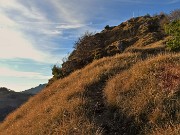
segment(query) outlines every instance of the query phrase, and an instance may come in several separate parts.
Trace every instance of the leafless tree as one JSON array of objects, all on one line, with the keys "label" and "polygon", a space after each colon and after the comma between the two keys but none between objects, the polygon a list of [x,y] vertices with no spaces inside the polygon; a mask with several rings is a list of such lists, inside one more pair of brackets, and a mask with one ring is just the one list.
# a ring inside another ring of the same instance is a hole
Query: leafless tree
[{"label": "leafless tree", "polygon": [[180,9],[175,9],[177,10],[172,11],[169,15],[168,17],[171,22],[177,20],[179,20],[180,18]]}]

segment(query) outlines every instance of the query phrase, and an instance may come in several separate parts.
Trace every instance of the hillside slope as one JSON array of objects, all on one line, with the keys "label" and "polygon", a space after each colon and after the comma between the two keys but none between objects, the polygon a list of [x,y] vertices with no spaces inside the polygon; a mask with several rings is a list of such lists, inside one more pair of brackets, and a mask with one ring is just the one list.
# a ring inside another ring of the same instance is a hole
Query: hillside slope
[{"label": "hillside slope", "polygon": [[29,99],[32,95],[30,94],[26,94],[18,92],[15,92],[6,88],[0,88],[0,121],[1,121],[10,113],[21,105]]},{"label": "hillside slope", "polygon": [[7,134],[11,135],[62,134],[134,134],[178,134],[180,129],[179,123],[180,119],[179,114],[180,108],[179,104],[180,100],[179,96],[180,88],[180,54],[163,54],[142,59],[142,53],[124,53],[111,57],[104,58],[95,61],[84,68],[76,71],[67,77],[63,79],[58,80],[31,99],[19,109],[7,117],[5,121],[0,126],[0,134],[3,135]]}]

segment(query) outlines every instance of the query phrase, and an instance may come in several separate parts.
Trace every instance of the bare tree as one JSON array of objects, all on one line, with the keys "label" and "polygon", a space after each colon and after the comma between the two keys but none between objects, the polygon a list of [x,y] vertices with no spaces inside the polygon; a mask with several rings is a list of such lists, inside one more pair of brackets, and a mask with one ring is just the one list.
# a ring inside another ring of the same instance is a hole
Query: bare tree
[{"label": "bare tree", "polygon": [[171,22],[177,20],[179,20],[180,18],[180,9],[177,9],[173,11],[172,10],[168,17]]}]

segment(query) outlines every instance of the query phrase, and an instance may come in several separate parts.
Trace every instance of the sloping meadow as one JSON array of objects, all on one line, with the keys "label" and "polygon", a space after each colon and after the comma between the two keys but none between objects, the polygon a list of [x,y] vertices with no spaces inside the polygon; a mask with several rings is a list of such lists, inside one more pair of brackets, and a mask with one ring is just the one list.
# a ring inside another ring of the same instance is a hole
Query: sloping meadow
[{"label": "sloping meadow", "polygon": [[143,134],[153,134],[172,135],[180,134],[180,124],[179,126],[180,120],[180,54],[168,54],[164,55],[160,55],[156,57],[147,59],[146,61],[143,61],[136,64],[131,68],[117,75],[108,81],[104,91],[105,96],[109,105],[118,108],[121,112],[125,114],[129,117],[135,120],[134,124],[140,126]]},{"label": "sloping meadow", "polygon": [[[10,114],[0,126],[0,134],[3,135],[7,134],[10,135],[19,135],[56,134],[103,134],[103,127],[97,122],[101,121],[97,117],[96,110],[101,109],[97,104],[97,102],[101,102],[101,104],[104,104],[102,92],[104,86],[106,81],[111,77],[120,72],[129,68],[134,64],[141,59],[140,54],[136,54],[126,53],[128,54],[123,54],[112,57],[103,58],[99,60],[95,61],[91,64],[84,68],[76,71],[67,77],[63,79],[58,80],[31,99],[25,104],[15,111],[14,113]],[[92,94],[89,93],[94,93],[94,98]]]},{"label": "sloping meadow", "polygon": [[179,134],[180,130],[179,124],[180,122],[180,99],[179,95],[180,89],[180,54],[161,54],[157,56],[150,56],[143,60],[140,53],[123,53],[112,57],[108,57],[97,60],[80,70],[74,72],[68,76],[55,82],[51,85],[29,100],[29,101],[7,117],[4,122],[0,126],[0,135],[42,135],[47,134],[72,135],[90,134],[88,135],[115,134]]}]

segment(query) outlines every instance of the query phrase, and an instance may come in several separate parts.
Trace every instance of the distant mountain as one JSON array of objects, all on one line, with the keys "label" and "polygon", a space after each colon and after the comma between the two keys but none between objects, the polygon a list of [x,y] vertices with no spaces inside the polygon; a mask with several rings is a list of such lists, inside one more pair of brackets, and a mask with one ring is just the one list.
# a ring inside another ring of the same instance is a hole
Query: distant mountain
[{"label": "distant mountain", "polygon": [[0,90],[0,121],[1,121],[10,113],[14,110],[19,107],[25,102],[33,95],[31,94],[29,94],[18,92],[13,91],[4,87],[1,87]]},{"label": "distant mountain", "polygon": [[21,106],[24,103],[32,96],[36,94],[42,90],[46,85],[47,84],[40,84],[39,86],[20,92],[16,92],[7,88],[3,87],[0,87],[0,121],[3,121],[6,116],[17,108]]},{"label": "distant mountain", "polygon": [[41,84],[38,86],[33,88],[27,89],[29,90],[22,91],[22,93],[32,94],[36,94],[42,90],[46,85],[47,84]]}]

